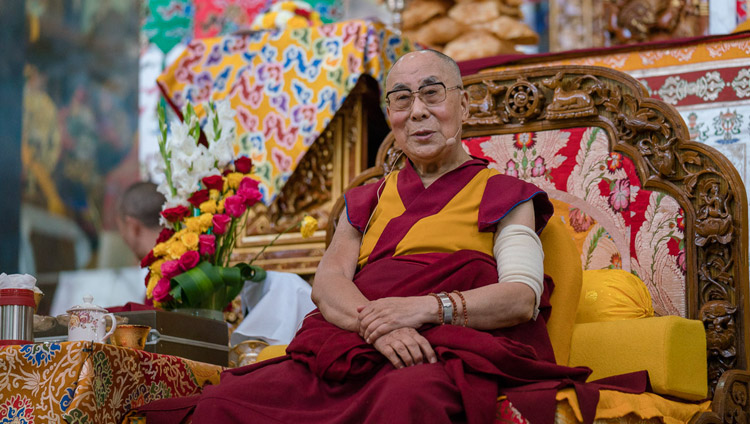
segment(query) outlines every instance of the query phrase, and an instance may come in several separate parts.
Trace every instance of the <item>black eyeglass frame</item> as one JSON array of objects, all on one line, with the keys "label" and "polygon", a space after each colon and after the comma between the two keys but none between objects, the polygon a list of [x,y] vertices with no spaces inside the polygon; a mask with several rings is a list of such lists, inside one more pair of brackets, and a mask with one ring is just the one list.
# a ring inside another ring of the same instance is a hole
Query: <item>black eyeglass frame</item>
[{"label": "black eyeglass frame", "polygon": [[460,89],[464,88],[460,85],[450,87],[446,87],[443,82],[435,82],[422,85],[416,90],[411,90],[404,88],[388,91],[385,96],[386,102],[391,107],[391,102],[389,98],[391,94],[403,91],[409,93],[411,98],[409,106],[402,109],[396,109],[399,110],[408,110],[413,104],[415,95],[419,96],[421,101],[424,102],[419,92],[426,87],[437,85],[442,86],[445,91],[446,95],[443,99],[434,104],[436,105],[442,103],[447,97],[448,91],[456,89]]}]

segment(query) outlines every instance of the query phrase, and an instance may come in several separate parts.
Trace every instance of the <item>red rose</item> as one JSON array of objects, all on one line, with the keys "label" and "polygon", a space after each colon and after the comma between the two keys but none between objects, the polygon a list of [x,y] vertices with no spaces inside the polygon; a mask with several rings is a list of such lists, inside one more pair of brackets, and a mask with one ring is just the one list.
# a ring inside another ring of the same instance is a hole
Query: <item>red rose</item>
[{"label": "red rose", "polygon": [[231,219],[230,217],[224,214],[217,214],[212,217],[213,227],[213,232],[218,235],[222,235],[226,232],[228,224],[230,223]]},{"label": "red rose", "polygon": [[157,284],[155,288],[153,289],[152,294],[154,300],[160,302],[165,302],[173,299],[169,294],[171,287],[169,279],[163,277]]},{"label": "red rose", "polygon": [[199,251],[200,255],[213,255],[216,249],[215,242],[216,236],[212,235],[203,234],[199,236]]},{"label": "red rose", "polygon": [[214,175],[205,177],[201,180],[208,190],[214,189],[221,191],[223,190],[223,185],[224,183],[222,175]]},{"label": "red rose", "polygon": [[153,253],[153,249],[141,260],[140,264],[141,268],[145,268],[149,266],[156,261],[156,258]]},{"label": "red rose", "polygon": [[239,173],[247,174],[251,172],[252,168],[252,160],[245,156],[243,156],[236,159],[234,163],[236,172],[241,172]]},{"label": "red rose", "polygon": [[190,210],[184,206],[180,205],[179,206],[167,209],[161,212],[162,216],[169,222],[175,222],[181,219],[190,215]]},{"label": "red rose", "polygon": [[151,271],[149,270],[145,278],[144,284],[147,288],[151,275]]},{"label": "red rose", "polygon": [[188,200],[188,202],[192,204],[195,208],[199,208],[201,204],[209,199],[209,189],[203,189],[199,190],[192,194]]},{"label": "red rose", "polygon": [[156,241],[157,244],[160,243],[164,242],[170,239],[175,232],[174,230],[167,228],[163,228],[165,229],[162,229]]},{"label": "red rose", "polygon": [[165,261],[161,266],[161,271],[164,278],[170,279],[180,274],[182,271],[180,267],[180,262],[177,260]]},{"label": "red rose", "polygon": [[239,195],[234,195],[227,198],[224,203],[225,209],[229,215],[235,218],[238,218],[242,216],[247,208],[244,197]]},{"label": "red rose", "polygon": [[180,257],[179,262],[180,269],[183,271],[187,271],[197,266],[200,261],[200,256],[199,252],[195,251],[187,251]]}]

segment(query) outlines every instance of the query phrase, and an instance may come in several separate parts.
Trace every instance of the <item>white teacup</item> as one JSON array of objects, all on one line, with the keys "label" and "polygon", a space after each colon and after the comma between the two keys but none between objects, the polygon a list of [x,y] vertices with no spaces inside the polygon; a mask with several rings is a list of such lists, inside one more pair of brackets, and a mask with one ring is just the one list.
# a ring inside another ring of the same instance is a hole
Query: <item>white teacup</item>
[{"label": "white teacup", "polygon": [[[115,331],[117,324],[114,314],[108,312],[104,309],[92,303],[93,297],[89,295],[83,297],[84,303],[71,308],[66,312],[69,314],[68,331],[68,341],[91,341],[99,343],[104,343]],[[106,332],[106,319],[108,316],[112,322],[110,332]]]}]

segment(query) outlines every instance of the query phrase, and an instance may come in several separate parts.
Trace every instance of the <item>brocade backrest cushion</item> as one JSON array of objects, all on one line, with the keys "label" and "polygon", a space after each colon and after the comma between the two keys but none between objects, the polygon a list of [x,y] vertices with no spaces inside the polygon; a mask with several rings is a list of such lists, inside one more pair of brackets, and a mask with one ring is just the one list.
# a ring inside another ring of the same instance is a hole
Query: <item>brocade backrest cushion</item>
[{"label": "brocade backrest cushion", "polygon": [[622,269],[638,276],[646,283],[652,298],[656,315],[686,315],[685,285],[684,214],[675,199],[663,193],[643,189],[632,161],[618,152],[611,152],[606,131],[597,127],[587,127],[467,138],[462,142],[471,155],[489,160],[490,166],[505,174],[512,175],[535,184],[547,192],[555,205],[556,214],[561,216],[572,233],[580,254],[583,269]]}]

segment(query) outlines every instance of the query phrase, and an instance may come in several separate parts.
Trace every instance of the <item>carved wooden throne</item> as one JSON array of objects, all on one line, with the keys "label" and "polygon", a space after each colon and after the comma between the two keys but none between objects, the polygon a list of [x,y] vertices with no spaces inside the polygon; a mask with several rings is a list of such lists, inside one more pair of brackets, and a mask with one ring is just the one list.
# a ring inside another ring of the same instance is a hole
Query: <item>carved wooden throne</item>
[{"label": "carved wooden throne", "polygon": [[[563,200],[571,206],[562,213],[570,226],[583,234],[582,262],[585,269],[620,268],[639,274],[650,291],[656,315],[676,315],[703,322],[706,331],[708,383],[712,409],[694,418],[693,422],[748,422],[750,379],[747,337],[749,326],[747,200],[743,183],[729,161],[711,148],[689,140],[686,125],[673,107],[647,97],[646,91],[636,80],[622,73],[599,67],[550,67],[541,69],[472,75],[463,79],[470,98],[470,115],[463,127],[464,146],[472,155],[486,157],[496,169],[532,181],[547,191],[554,200]],[[398,153],[389,134],[381,146],[374,166],[353,179],[351,187],[375,180],[394,166],[400,166]],[[337,218],[344,205],[340,197],[330,216]],[[335,230],[335,218],[328,221],[327,243]]]}]

